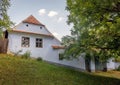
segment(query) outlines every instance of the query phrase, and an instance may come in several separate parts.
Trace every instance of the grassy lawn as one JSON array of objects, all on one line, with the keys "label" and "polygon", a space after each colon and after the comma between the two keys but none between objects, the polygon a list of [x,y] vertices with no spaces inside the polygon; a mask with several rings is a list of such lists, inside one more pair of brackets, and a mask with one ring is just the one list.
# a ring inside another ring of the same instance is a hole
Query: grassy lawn
[{"label": "grassy lawn", "polygon": [[120,79],[120,71],[110,71],[106,72],[96,72],[91,74],[93,74],[103,76],[116,78]]},{"label": "grassy lawn", "polygon": [[0,85],[120,85],[120,80],[118,79],[113,78],[105,77],[94,75],[93,75],[86,73],[80,72],[70,69],[62,67],[49,64],[45,63],[46,62],[39,61],[28,59],[23,59],[16,57],[11,57],[6,55],[2,55],[1,53],[0,58]]}]

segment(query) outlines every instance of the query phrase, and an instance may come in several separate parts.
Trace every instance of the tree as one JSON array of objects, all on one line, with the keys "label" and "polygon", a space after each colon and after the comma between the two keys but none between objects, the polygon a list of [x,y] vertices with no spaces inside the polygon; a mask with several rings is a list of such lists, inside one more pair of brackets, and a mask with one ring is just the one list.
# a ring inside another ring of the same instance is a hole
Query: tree
[{"label": "tree", "polygon": [[[73,24],[72,32],[71,32],[75,39],[74,43],[70,44],[69,45],[66,49],[65,52],[66,57],[68,57],[72,55],[74,57],[78,56],[82,53],[84,52],[88,57],[88,55],[91,57],[98,57],[102,60],[105,61],[109,58],[113,57],[117,57],[120,56],[120,0],[67,0],[67,5],[66,9],[68,10],[70,14],[68,16],[68,24]],[[74,50],[71,49],[76,49]]]},{"label": "tree", "polygon": [[2,28],[9,29],[12,24],[13,26],[13,23],[11,22],[7,13],[7,9],[9,8],[10,4],[10,0],[0,0],[0,34],[2,34]]},{"label": "tree", "polygon": [[69,46],[70,44],[74,43],[75,39],[74,37],[67,35],[65,36],[63,36],[62,39],[62,45],[63,43],[65,47]]}]

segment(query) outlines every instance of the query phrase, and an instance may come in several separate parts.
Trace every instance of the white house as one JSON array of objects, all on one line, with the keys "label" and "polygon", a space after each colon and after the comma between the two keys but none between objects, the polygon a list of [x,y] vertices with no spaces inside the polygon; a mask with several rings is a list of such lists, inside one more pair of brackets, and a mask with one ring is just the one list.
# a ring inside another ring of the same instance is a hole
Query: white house
[{"label": "white house", "polygon": [[[82,57],[80,55],[79,59],[75,59],[70,61],[66,60],[60,60],[59,55],[61,53],[64,51],[64,47],[62,45],[61,47],[61,42],[53,36],[53,34],[47,29],[45,25],[40,22],[34,17],[32,15],[30,16],[12,29],[9,33],[8,40],[9,38],[8,50],[11,52],[17,52],[21,50],[22,50],[21,54],[25,53],[26,51],[30,51],[31,53],[31,57],[38,58],[36,57],[40,57],[44,60],[49,62],[56,63],[62,65],[68,66],[83,70],[88,70],[95,71],[96,69],[100,69],[97,67],[100,67],[100,63],[97,63],[92,60],[88,61]],[[112,60],[108,60],[111,61],[104,65],[108,68],[106,69],[114,69],[114,62]],[[101,68],[104,69],[104,67]]]}]

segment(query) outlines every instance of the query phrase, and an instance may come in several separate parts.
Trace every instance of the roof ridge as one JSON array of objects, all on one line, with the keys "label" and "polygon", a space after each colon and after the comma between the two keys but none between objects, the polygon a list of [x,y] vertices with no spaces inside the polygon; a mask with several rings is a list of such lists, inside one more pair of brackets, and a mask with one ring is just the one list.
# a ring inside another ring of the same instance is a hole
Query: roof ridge
[{"label": "roof ridge", "polygon": [[33,15],[30,15],[30,16],[26,18],[26,19],[21,22],[26,23],[28,23],[37,25],[41,25],[44,26],[44,24],[43,24],[36,19]]}]

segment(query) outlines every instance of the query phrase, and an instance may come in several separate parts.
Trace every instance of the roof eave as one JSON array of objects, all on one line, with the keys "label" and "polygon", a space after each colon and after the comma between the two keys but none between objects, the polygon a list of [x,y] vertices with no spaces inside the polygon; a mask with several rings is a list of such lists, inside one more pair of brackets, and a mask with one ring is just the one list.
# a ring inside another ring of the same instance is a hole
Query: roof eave
[{"label": "roof eave", "polygon": [[11,30],[8,32],[16,32],[23,33],[32,34],[44,36],[51,37],[53,37],[53,35],[42,34],[40,33],[30,32],[18,30]]}]

